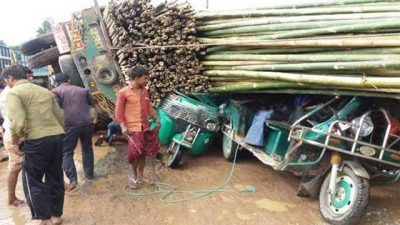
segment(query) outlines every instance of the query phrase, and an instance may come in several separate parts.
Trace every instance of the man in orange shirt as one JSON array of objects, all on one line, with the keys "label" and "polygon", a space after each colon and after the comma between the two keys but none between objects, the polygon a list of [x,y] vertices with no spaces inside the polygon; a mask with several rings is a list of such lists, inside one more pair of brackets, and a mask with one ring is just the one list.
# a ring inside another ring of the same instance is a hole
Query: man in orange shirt
[{"label": "man in orange shirt", "polygon": [[159,124],[156,112],[150,103],[148,92],[146,86],[149,80],[149,72],[147,68],[143,66],[137,66],[128,71],[127,74],[131,79],[130,85],[120,90],[117,95],[115,114],[116,114],[116,122],[120,123],[122,133],[128,136],[129,141],[128,148],[128,159],[132,172],[129,177],[128,184],[130,188],[138,188],[141,183],[147,181],[143,176],[145,164],[145,157],[157,154],[160,147],[158,136],[158,127],[152,130],[150,129],[149,120],[150,115]]}]

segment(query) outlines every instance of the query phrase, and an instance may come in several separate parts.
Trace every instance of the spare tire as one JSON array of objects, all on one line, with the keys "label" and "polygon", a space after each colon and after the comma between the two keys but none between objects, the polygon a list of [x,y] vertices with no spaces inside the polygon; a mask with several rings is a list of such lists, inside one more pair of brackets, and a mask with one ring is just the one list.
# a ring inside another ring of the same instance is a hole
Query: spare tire
[{"label": "spare tire", "polygon": [[28,66],[31,68],[38,68],[52,64],[54,61],[58,61],[58,56],[59,58],[60,54],[57,47],[52,47],[52,48],[45,50],[36,54],[32,56],[28,59]]},{"label": "spare tire", "polygon": [[33,55],[42,51],[50,48],[51,47],[56,46],[56,44],[54,36],[52,33],[48,33],[48,34],[43,35],[29,41],[21,45],[21,52],[25,55],[29,56]]},{"label": "spare tire", "polygon": [[118,75],[114,69],[108,66],[103,66],[105,67],[102,67],[98,70],[97,71],[95,75],[96,80],[102,84],[107,85],[111,85],[115,83],[118,79]]},{"label": "spare tire", "polygon": [[63,55],[59,57],[59,64],[62,72],[68,75],[70,79],[70,83],[77,86],[84,87],[83,83],[78,70],[71,55]]}]

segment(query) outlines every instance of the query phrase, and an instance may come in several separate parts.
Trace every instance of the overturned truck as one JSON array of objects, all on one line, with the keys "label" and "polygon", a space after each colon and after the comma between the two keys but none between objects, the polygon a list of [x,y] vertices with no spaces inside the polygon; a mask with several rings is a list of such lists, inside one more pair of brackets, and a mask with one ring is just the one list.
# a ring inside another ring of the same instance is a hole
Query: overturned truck
[{"label": "overturned truck", "polygon": [[170,158],[168,164],[173,168],[179,167],[183,154],[202,155],[218,133],[222,134],[222,154],[229,160],[236,160],[238,150],[249,151],[262,162],[279,171],[288,171],[301,177],[298,196],[318,198],[322,217],[330,224],[354,224],[362,217],[368,203],[370,183],[394,183],[400,178],[400,139],[398,102],[400,90],[400,42],[398,38],[400,27],[400,5],[397,1],[355,0],[338,1],[220,12],[196,12],[186,3],[167,2],[155,7],[147,0],[111,2],[107,7],[86,9],[76,14],[71,22],[59,24],[54,28],[54,32],[26,43],[23,47],[24,54],[32,55],[28,63],[32,68],[49,64],[71,76],[72,83],[89,88],[101,106],[112,114],[115,92],[125,84],[124,70],[137,64],[147,65],[152,73],[149,86],[153,105],[157,106],[161,122],[160,141],[169,147]]}]

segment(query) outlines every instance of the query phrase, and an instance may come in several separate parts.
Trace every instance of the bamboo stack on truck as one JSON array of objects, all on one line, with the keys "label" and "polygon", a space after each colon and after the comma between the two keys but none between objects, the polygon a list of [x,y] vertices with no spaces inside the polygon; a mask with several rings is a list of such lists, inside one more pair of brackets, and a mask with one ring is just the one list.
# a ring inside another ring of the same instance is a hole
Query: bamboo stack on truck
[{"label": "bamboo stack on truck", "polygon": [[[113,46],[118,48],[116,53],[122,72],[139,64],[146,65],[150,70],[151,78],[149,88],[151,95],[152,105],[158,106],[162,98],[167,96],[171,92],[177,90],[183,92],[201,92],[208,89],[208,78],[200,75],[203,69],[197,56],[202,50],[198,45],[196,38],[196,25],[194,16],[195,12],[188,3],[165,2],[156,7],[152,6],[149,0],[136,0],[132,1],[111,2],[106,8],[104,12],[104,18]],[[191,45],[190,47],[166,47],[169,46],[180,46]]]},{"label": "bamboo stack on truck", "polygon": [[305,91],[318,90],[321,94],[330,91],[361,93],[372,96],[376,93],[400,93],[400,2],[392,0],[346,0],[330,2],[244,10],[205,12],[196,13],[197,33],[199,43],[208,46],[206,55],[200,61],[206,68],[204,75],[210,78],[212,86],[208,91],[215,92],[233,92],[248,91],[297,89]]}]

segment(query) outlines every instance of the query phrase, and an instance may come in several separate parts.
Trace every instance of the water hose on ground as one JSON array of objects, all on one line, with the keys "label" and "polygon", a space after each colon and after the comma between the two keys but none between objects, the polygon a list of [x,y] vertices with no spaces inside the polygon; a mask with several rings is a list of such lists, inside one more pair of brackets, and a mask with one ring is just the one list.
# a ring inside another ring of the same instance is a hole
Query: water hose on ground
[{"label": "water hose on ground", "polygon": [[[228,184],[232,177],[235,168],[239,146],[239,144],[236,148],[232,165],[229,173],[222,184],[213,189],[201,189],[197,190],[185,189],[177,189],[171,184],[163,182],[155,182],[154,185],[157,188],[167,188],[167,189],[144,192],[130,191],[124,188],[125,193],[131,196],[139,197],[142,196],[147,196],[157,194],[161,194],[160,201],[164,203],[180,203],[190,201],[199,198],[209,196],[215,193],[228,192],[236,192],[234,193],[242,192],[246,192],[255,193],[256,189],[253,185],[241,190],[237,189],[223,189]],[[179,199],[175,199],[171,200],[170,197],[175,194],[188,194],[190,193],[195,195],[190,197]]]}]

